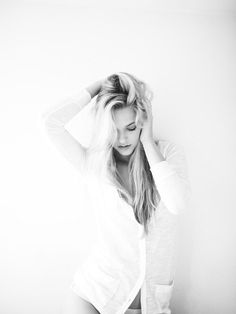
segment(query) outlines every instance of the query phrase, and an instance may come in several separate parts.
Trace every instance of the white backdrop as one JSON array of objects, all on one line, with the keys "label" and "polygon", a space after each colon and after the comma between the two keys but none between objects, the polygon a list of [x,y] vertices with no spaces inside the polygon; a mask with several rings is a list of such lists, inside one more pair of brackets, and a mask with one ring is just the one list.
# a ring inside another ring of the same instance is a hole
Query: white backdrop
[{"label": "white backdrop", "polygon": [[[193,195],[192,207],[180,218],[181,228],[181,238],[176,283],[171,304],[174,314],[210,314],[235,313],[236,277],[235,228],[236,210],[235,175],[236,87],[236,12],[233,1],[167,1],[163,4],[159,1],[72,1],[0,1],[0,82],[1,86],[0,125],[1,160],[0,167],[0,214],[0,314],[39,314],[60,313],[65,295],[75,271],[90,250],[95,233],[95,224],[87,207],[82,183],[73,167],[57,152],[44,133],[41,118],[42,113],[58,102],[94,81],[116,71],[130,72],[147,82],[154,92],[153,110],[155,134],[162,138],[181,144],[185,149]],[[85,144],[90,134],[91,124],[83,124],[87,109],[68,124],[68,128],[75,137]]]}]

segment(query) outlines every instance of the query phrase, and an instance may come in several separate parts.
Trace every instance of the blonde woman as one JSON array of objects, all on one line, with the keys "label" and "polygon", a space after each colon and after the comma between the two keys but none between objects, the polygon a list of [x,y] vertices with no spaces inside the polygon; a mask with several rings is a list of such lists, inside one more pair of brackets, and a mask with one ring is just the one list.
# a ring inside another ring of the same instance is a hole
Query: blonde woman
[{"label": "blonde woman", "polygon": [[[190,192],[185,156],[182,147],[169,141],[155,138],[153,132],[152,102],[153,94],[147,84],[133,75],[125,72],[117,72],[82,89],[74,96],[44,115],[44,122],[48,135],[56,146],[75,167],[83,179],[91,196],[89,199],[91,210],[96,216],[99,228],[98,240],[92,252],[77,270],[72,281],[65,304],[64,314],[91,314],[95,313],[108,314],[158,314],[170,314],[170,301],[174,284],[176,231],[178,214],[188,207]],[[65,124],[83,109],[96,96],[92,111],[94,120],[93,133],[89,147],[82,146],[65,128]]]}]

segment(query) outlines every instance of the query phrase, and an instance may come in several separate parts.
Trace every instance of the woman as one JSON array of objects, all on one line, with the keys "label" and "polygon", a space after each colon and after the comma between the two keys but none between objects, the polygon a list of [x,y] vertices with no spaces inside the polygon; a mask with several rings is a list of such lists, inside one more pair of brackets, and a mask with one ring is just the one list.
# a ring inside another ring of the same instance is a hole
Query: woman
[{"label": "woman", "polygon": [[[65,314],[80,314],[99,313],[106,314],[171,313],[169,305],[174,283],[176,230],[178,214],[187,208],[190,194],[190,188],[187,175],[187,167],[183,149],[172,142],[154,139],[151,103],[153,94],[145,82],[126,72],[117,72],[81,90],[77,95],[65,101],[59,107],[44,115],[45,126],[48,135],[56,146],[75,167],[84,178],[91,197],[90,201],[99,226],[98,240],[92,252],[76,272],[68,294],[65,310]],[[89,147],[85,148],[73,138],[65,128],[65,124],[89,103],[96,95],[96,99],[92,110],[94,121],[93,133]]]}]

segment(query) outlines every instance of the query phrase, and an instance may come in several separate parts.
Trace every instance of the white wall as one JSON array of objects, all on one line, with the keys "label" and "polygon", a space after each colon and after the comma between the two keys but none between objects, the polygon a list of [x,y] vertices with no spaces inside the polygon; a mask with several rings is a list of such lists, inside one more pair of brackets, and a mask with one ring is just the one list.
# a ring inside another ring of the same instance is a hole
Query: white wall
[{"label": "white wall", "polygon": [[[93,242],[95,224],[84,202],[83,187],[75,171],[46,138],[41,123],[41,114],[54,104],[95,80],[117,71],[131,72],[149,83],[155,94],[153,106],[154,130],[159,137],[180,143],[185,149],[193,193],[192,207],[180,219],[181,226],[179,259],[176,282],[172,303],[173,314],[210,314],[234,313],[236,309],[234,297],[236,288],[235,227],[235,163],[236,143],[235,138],[236,112],[235,105],[236,61],[236,13],[233,1],[172,1],[163,3],[152,1],[120,1],[113,4],[107,1],[62,1],[25,1],[0,3],[1,74],[0,139],[1,146],[0,181],[1,198],[0,241],[0,314],[30,313],[60,313],[64,297],[76,268],[86,256]],[[83,134],[89,134],[89,127],[83,124],[84,116],[77,116],[68,127],[78,140],[87,142]]]}]

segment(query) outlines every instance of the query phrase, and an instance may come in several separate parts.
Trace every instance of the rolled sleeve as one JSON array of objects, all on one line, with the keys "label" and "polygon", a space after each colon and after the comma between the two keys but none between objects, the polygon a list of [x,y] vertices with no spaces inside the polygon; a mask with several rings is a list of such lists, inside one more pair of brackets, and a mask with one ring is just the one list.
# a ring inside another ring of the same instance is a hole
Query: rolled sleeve
[{"label": "rolled sleeve", "polygon": [[169,211],[174,214],[179,214],[186,210],[189,205],[191,194],[191,189],[188,177],[187,161],[186,160],[184,151],[182,147],[173,143],[169,142],[164,150],[162,146],[162,152],[165,160],[157,163],[153,165],[150,169],[152,173],[155,184],[160,196],[161,200]]}]

